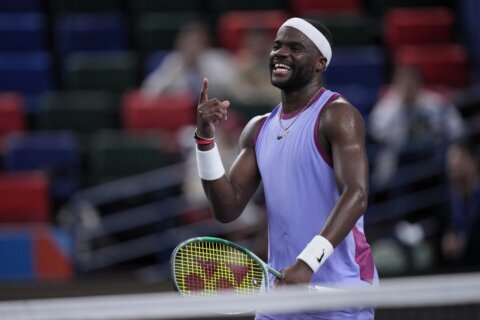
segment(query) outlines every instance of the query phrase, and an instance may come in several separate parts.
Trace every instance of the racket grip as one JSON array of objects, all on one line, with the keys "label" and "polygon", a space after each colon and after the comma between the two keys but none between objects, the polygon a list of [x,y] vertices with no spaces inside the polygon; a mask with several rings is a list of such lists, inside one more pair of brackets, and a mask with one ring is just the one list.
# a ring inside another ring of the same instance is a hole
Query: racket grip
[{"label": "racket grip", "polygon": [[277,278],[280,279],[282,278],[282,274],[278,271],[267,265],[267,267],[268,271],[272,274]]}]

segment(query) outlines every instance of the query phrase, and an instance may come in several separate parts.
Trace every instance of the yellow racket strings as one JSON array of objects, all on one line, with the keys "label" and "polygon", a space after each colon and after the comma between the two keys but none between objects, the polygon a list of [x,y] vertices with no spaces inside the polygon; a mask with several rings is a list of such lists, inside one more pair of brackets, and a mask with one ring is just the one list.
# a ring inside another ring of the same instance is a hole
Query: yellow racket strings
[{"label": "yellow racket strings", "polygon": [[202,241],[188,243],[177,251],[174,263],[174,271],[177,285],[181,293],[187,296],[206,296],[213,295],[222,290],[230,289],[239,294],[257,294],[262,286],[264,274],[264,269],[258,262],[243,252],[235,248],[219,242]]}]

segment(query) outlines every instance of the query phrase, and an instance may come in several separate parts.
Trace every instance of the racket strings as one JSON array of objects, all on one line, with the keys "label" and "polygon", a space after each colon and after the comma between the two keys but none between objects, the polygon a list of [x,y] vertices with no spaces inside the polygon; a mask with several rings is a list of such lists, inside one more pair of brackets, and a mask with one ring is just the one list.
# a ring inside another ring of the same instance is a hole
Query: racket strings
[{"label": "racket strings", "polygon": [[183,295],[190,296],[208,296],[217,294],[219,291],[229,289],[233,290],[239,294],[258,294],[264,281],[265,272],[262,266],[255,260],[237,248],[231,247],[222,243],[207,241],[189,243],[179,249],[176,255],[174,263],[174,272],[178,288]]}]

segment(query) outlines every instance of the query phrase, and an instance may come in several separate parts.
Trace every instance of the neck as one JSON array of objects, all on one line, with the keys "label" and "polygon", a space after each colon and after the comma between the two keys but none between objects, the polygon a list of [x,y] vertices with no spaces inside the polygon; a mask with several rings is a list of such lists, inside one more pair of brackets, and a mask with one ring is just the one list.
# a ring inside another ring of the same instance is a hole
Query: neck
[{"label": "neck", "polygon": [[313,98],[319,91],[323,86],[320,84],[312,83],[300,89],[295,91],[289,92],[282,91],[282,113],[287,114],[295,112],[303,108],[310,103]]}]

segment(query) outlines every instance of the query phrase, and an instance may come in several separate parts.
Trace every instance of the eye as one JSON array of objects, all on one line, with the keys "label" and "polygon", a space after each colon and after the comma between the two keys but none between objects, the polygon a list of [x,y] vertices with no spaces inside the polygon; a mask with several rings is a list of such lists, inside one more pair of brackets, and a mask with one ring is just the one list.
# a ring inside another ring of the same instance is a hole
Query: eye
[{"label": "eye", "polygon": [[291,50],[294,52],[298,52],[303,50],[303,47],[300,45],[296,44],[291,46]]},{"label": "eye", "polygon": [[275,42],[272,47],[272,50],[276,51],[280,49],[281,47],[281,45],[279,43]]}]

